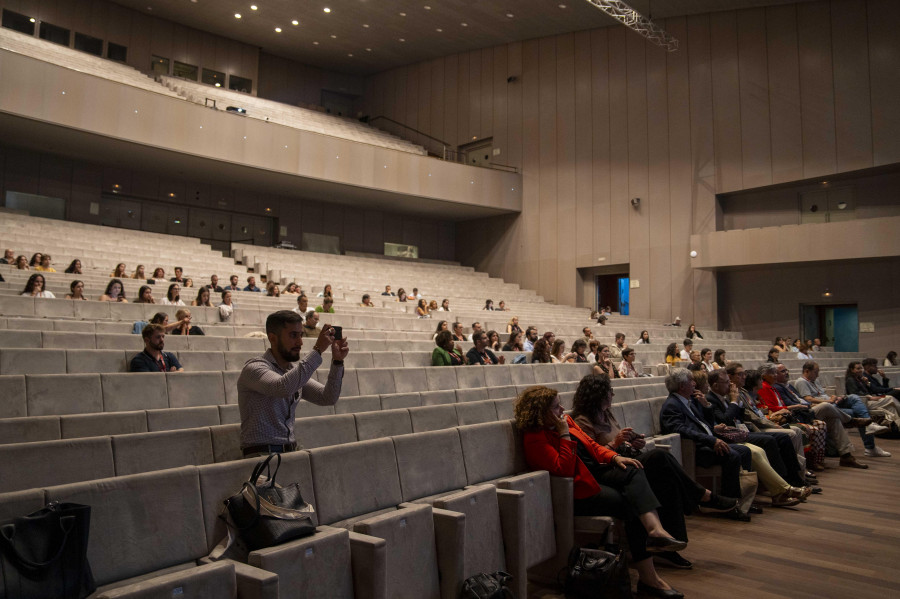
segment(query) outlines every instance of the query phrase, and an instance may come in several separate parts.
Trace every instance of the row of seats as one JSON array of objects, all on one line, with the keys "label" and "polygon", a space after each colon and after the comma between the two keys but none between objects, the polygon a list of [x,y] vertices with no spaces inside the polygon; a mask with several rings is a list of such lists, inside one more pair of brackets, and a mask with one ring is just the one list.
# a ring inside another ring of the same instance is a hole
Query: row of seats
[{"label": "row of seats", "polygon": [[[525,473],[519,437],[509,420],[313,449],[284,455],[279,481],[299,482],[304,498],[316,507],[319,527],[313,536],[250,553],[249,566],[231,562],[209,567],[202,560],[226,531],[218,516],[222,500],[237,490],[255,461],[245,460],[54,486],[0,495],[0,519],[38,509],[47,501],[68,501],[92,505],[90,560],[103,597],[135,597],[154,592],[167,596],[176,588],[232,589],[241,584],[243,597],[361,597],[414,597],[450,599],[459,595],[463,579],[477,572],[504,569],[514,574],[518,596],[525,596],[527,568],[557,557],[557,549],[571,546],[577,521],[564,506],[571,503],[572,479],[551,479],[546,472]],[[594,530],[605,531],[609,519],[593,519]],[[159,514],[165,511],[167,527],[159,529]],[[408,575],[410,566],[418,573],[412,580]],[[132,510],[122,511],[120,505],[134,506]]]}]

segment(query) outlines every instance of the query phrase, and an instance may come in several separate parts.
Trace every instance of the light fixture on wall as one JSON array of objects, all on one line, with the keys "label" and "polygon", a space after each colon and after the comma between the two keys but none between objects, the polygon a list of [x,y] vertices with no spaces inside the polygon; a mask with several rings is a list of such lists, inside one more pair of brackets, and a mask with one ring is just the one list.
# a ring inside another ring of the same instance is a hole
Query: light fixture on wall
[{"label": "light fixture on wall", "polygon": [[699,253],[695,250],[692,250],[690,253],[690,257],[692,258],[696,258],[698,254]]},{"label": "light fixture on wall", "polygon": [[638,197],[635,197],[631,198],[630,202],[633,208],[638,209],[639,209],[641,201],[642,200]]},{"label": "light fixture on wall", "polygon": [[642,36],[652,43],[672,52],[678,50],[678,40],[647,18],[642,15],[623,0],[585,0]]},{"label": "light fixture on wall", "polygon": [[833,292],[832,294],[827,286],[822,294],[823,299],[824,298],[830,298],[833,296]]}]

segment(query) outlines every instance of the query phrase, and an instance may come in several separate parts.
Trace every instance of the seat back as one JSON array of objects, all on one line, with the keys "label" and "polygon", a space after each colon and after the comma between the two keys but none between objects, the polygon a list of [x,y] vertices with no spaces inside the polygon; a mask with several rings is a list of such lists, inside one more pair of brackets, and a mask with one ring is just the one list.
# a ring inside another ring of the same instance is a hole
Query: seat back
[{"label": "seat back", "polygon": [[525,468],[523,453],[520,447],[521,441],[510,421],[498,421],[459,427],[458,429],[462,446],[468,484],[473,485],[522,472]]},{"label": "seat back", "polygon": [[465,487],[467,483],[461,443],[456,428],[400,436],[392,438],[397,459],[403,501],[413,501],[425,497]]}]

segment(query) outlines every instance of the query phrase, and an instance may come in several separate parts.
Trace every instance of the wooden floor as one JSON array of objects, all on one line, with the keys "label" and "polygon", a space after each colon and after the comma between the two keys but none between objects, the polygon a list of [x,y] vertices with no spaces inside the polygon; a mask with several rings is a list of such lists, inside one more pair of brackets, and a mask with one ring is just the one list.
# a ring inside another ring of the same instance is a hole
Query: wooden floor
[{"label": "wooden floor", "polygon": [[[875,599],[900,598],[900,440],[878,439],[879,446],[893,453],[892,458],[862,459],[871,466],[867,471],[838,467],[836,459],[826,459],[828,469],[818,475],[823,492],[794,508],[769,508],[746,523],[699,515],[688,518],[689,547],[681,554],[694,563],[694,570],[686,571],[658,567],[658,571],[672,586],[691,598],[824,598]],[[560,590],[529,585],[529,599],[563,598]],[[859,437],[853,437],[854,446],[861,448]],[[636,585],[636,572],[632,570],[632,582]],[[854,455],[862,456],[859,448]]]}]

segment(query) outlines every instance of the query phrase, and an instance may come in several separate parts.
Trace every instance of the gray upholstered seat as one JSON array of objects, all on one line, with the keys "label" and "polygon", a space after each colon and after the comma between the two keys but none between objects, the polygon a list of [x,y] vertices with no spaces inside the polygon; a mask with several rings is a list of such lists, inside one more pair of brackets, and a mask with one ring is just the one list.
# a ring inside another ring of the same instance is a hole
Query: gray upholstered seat
[{"label": "gray upholstered seat", "polygon": [[103,412],[103,399],[99,374],[55,374],[51,375],[26,375],[26,380],[28,411],[29,416]]},{"label": "gray upholstered seat", "polygon": [[128,411],[148,409],[159,409],[169,407],[167,380],[167,376],[177,376],[185,373],[174,373],[170,375],[163,373],[105,373],[100,375],[103,398],[103,408],[104,412]]},{"label": "gray upholstered seat", "polygon": [[371,412],[357,413],[353,415],[356,420],[357,435],[360,441],[411,433],[412,427],[408,410],[404,409],[384,410],[377,412]]},{"label": "gray upholstered seat", "polygon": [[337,414],[326,416],[299,418],[295,421],[295,437],[299,445],[307,449],[354,442],[358,441],[355,417],[351,414]]}]

